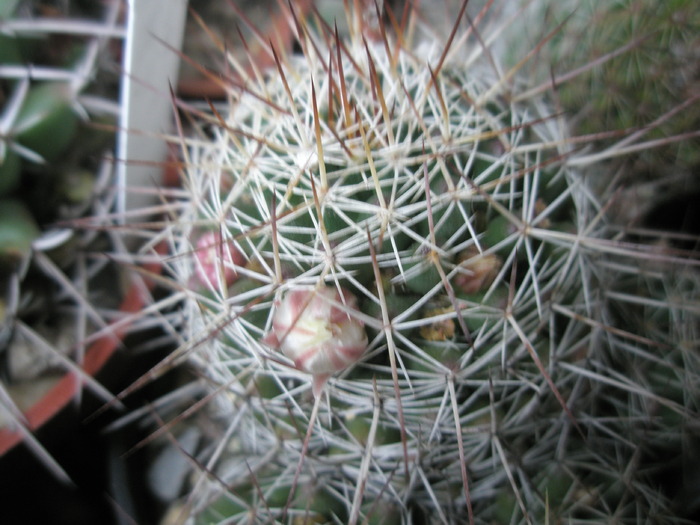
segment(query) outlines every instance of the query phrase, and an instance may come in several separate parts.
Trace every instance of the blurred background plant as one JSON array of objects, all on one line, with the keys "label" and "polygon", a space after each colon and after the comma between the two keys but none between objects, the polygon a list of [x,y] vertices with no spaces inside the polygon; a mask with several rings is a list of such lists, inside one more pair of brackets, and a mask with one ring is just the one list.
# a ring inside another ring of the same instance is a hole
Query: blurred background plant
[{"label": "blurred background plant", "polygon": [[[143,429],[131,427],[102,434],[112,412],[85,420],[114,397],[110,391],[123,388],[152,366],[159,333],[142,334],[135,325],[147,286],[111,257],[127,251],[110,220],[125,190],[116,183],[115,134],[124,111],[120,103],[127,4],[120,0],[1,0],[0,5],[0,468],[3,472],[0,489],[2,523],[116,523],[121,512],[151,522],[156,521],[152,504],[141,504],[136,511],[131,497],[139,498],[142,458],[137,452],[130,463],[122,461],[123,440],[131,444]],[[132,396],[127,404],[138,407],[144,397]],[[156,381],[141,393],[154,390],[163,381]],[[132,337],[123,339],[128,325]]]},{"label": "blurred background plant", "polygon": [[[700,163],[700,139],[695,132],[700,128],[700,112],[696,109],[700,93],[700,4],[691,0],[671,0],[663,3],[653,0],[565,0],[559,2],[539,1],[529,10],[527,23],[523,24],[523,33],[515,37],[521,43],[526,40],[533,46],[554,27],[561,25],[561,29],[538,51],[538,58],[527,65],[530,75],[544,85],[554,86],[561,109],[570,116],[573,130],[578,134],[600,134],[601,130],[639,131],[647,138],[661,141],[666,137],[687,135],[687,140],[631,152],[611,167],[611,171],[633,194],[627,199],[628,209],[617,209],[619,220],[640,224],[657,208],[664,210],[654,218],[666,229],[675,229],[674,220],[680,222],[684,229],[698,233],[700,218],[695,204],[700,197],[700,181],[697,176]],[[621,135],[596,138],[591,144],[600,149],[619,139]],[[681,200],[675,211],[666,203]],[[565,80],[574,73],[577,79],[573,83]]]},{"label": "blurred background plant", "polygon": [[62,471],[32,436],[33,423],[23,415],[68,371],[106,400],[109,394],[83,370],[85,350],[100,333],[105,334],[119,304],[120,279],[114,266],[100,252],[112,249],[109,235],[92,230],[72,228],[68,222],[84,216],[107,217],[115,195],[111,160],[119,106],[117,102],[121,47],[113,44],[123,36],[119,18],[121,8],[118,3],[9,0],[0,3],[0,350],[2,354],[2,381],[0,385],[0,425],[3,433],[21,432],[26,443],[45,459],[60,476]]}]

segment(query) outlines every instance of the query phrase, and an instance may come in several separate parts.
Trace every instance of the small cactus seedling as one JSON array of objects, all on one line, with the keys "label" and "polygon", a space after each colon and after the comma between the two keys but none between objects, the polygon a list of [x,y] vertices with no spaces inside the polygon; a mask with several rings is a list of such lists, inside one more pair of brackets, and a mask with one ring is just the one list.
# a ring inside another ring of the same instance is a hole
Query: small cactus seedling
[{"label": "small cactus seedling", "polygon": [[[205,113],[183,103],[197,119],[194,133],[180,133],[184,159],[183,186],[172,203],[165,227],[154,228],[143,254],[165,239],[173,254],[164,261],[184,310],[166,318],[180,330],[183,345],[168,362],[187,356],[214,386],[214,417],[222,423],[222,438],[200,456],[186,513],[202,523],[448,523],[641,522],[674,518],[669,502],[640,465],[640,456],[649,452],[649,435],[676,434],[663,419],[688,424],[697,412],[697,393],[667,397],[698,379],[698,355],[677,346],[661,319],[673,312],[697,312],[697,295],[688,307],[657,300],[649,290],[662,284],[662,274],[641,267],[639,259],[694,265],[698,262],[643,244],[632,244],[605,219],[615,188],[595,178],[596,161],[623,153],[622,145],[591,155],[580,151],[581,140],[568,137],[566,121],[518,75],[520,67],[505,71],[495,45],[503,31],[516,31],[517,16],[504,21],[489,3],[471,19],[462,3],[453,29],[442,36],[408,6],[402,15],[347,3],[347,37],[316,13],[305,20],[291,5],[285,8],[301,49],[297,54],[267,46],[275,65],[272,70],[248,72],[231,56],[227,65],[243,78],[242,82],[211,74],[229,92],[228,106]],[[632,330],[626,308],[635,307],[665,335]]]}]

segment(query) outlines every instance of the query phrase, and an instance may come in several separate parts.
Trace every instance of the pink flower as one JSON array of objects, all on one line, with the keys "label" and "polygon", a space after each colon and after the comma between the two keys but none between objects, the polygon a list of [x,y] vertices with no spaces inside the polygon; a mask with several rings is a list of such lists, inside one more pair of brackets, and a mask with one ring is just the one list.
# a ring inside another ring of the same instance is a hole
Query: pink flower
[{"label": "pink flower", "polygon": [[235,266],[244,266],[246,262],[245,258],[230,240],[223,243],[220,232],[207,231],[197,241],[195,249],[195,270],[197,279],[202,285],[212,288],[218,288],[219,278],[223,278],[223,282],[227,287],[234,283],[238,277]]},{"label": "pink flower", "polygon": [[357,301],[354,295],[343,289],[339,291],[334,287],[327,286],[319,289],[308,287],[299,288],[289,291],[277,306],[274,314],[271,332],[264,338],[264,342],[279,349],[283,354],[293,360],[296,368],[313,375],[313,391],[315,396],[319,395],[328,378],[333,374],[346,368],[360,359],[366,349],[368,341],[363,322],[352,315],[353,311],[357,311]]}]

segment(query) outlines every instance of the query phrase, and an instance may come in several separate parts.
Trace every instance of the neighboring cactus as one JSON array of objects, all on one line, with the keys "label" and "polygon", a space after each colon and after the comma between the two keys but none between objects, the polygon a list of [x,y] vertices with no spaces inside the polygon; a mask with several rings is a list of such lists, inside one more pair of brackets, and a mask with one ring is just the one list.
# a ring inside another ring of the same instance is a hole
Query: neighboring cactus
[{"label": "neighboring cactus", "polygon": [[[69,221],[88,215],[101,215],[96,224],[105,226],[116,192],[111,180],[112,161],[104,159],[114,135],[89,124],[114,124],[120,110],[115,102],[118,79],[116,64],[109,72],[109,61],[115,58],[108,44],[115,34],[121,7],[115,3],[64,2],[57,3],[22,0],[0,1],[0,455],[22,439],[60,477],[66,476],[32,433],[50,415],[45,410],[40,418],[26,414],[43,398],[50,397],[54,408],[60,405],[55,395],[46,396],[65,372],[73,374],[105,399],[109,393],[84,371],[86,348],[94,339],[109,332],[119,290],[114,267],[100,254],[114,245],[93,229],[70,229]],[[110,283],[109,298],[97,293]]]},{"label": "neighboring cactus", "polygon": [[[541,95],[528,96],[517,69],[502,71],[499,55],[489,47],[502,31],[517,31],[496,18],[461,32],[464,4],[454,31],[446,39],[414,20],[388,14],[388,22],[364,16],[347,4],[349,37],[344,40],[317,15],[305,21],[290,11],[302,54],[272,50],[277,67],[229,84],[230,106],[207,114],[192,110],[199,119],[197,134],[181,136],[185,165],[182,191],[171,207],[165,229],[155,230],[142,255],[164,239],[172,248],[164,265],[184,303],[182,317],[167,315],[181,332],[183,346],[168,362],[188,356],[214,386],[212,416],[221,423],[221,437],[198,456],[199,469],[183,514],[203,523],[486,523],[605,522],[634,523],[675,521],[676,511],[642,462],[665,440],[676,443],[698,431],[691,423],[698,412],[698,351],[692,347],[698,320],[697,275],[688,269],[689,289],[674,284],[672,272],[640,264],[641,259],[678,268],[698,262],[651,244],[634,244],[604,218],[616,190],[595,179],[594,155],[585,156],[567,135],[567,125]],[[668,283],[688,294],[685,301],[670,300]],[[600,155],[605,159],[619,154],[614,145]]]},{"label": "neighboring cactus", "polygon": [[[699,113],[686,103],[700,97],[700,5],[692,0],[674,0],[663,2],[652,0],[618,0],[607,2],[592,0],[575,0],[555,2],[537,2],[539,8],[532,9],[526,33],[536,41],[553,26],[563,22],[565,28],[543,48],[535,67],[539,80],[546,83],[583,65],[594,64],[579,75],[576,82],[566,82],[558,87],[557,97],[563,109],[576,114],[575,126],[578,133],[597,133],[601,131],[629,128],[644,128],[663,114],[682,107],[681,111],[654,126],[648,133],[649,137],[660,138],[694,131],[700,127]],[[700,140],[696,137],[683,143],[637,153],[641,158],[635,168],[626,170],[628,181],[650,176],[656,179],[686,171],[693,173],[700,159],[698,155]]]}]

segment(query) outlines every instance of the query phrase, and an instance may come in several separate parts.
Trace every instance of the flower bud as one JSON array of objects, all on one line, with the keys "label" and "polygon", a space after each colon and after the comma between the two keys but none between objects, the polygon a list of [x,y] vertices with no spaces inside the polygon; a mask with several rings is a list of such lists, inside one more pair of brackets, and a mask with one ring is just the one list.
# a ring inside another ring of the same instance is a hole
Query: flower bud
[{"label": "flower bud", "polygon": [[467,249],[459,255],[459,261],[462,271],[454,277],[453,283],[456,288],[465,294],[475,294],[489,287],[497,276],[502,266],[502,262],[499,256],[495,254],[483,255],[479,254],[475,249]]},{"label": "flower bud", "polygon": [[197,280],[204,286],[212,288],[218,288],[219,276],[227,288],[238,279],[238,274],[235,269],[236,266],[244,266],[246,262],[245,258],[230,240],[223,242],[220,232],[208,231],[198,239],[195,249],[195,269]]},{"label": "flower bud", "polygon": [[366,349],[368,341],[363,322],[354,317],[352,313],[357,310],[357,301],[354,295],[343,289],[339,290],[334,287],[326,286],[322,288],[304,287],[290,290],[276,307],[271,330],[264,339],[266,343],[276,347],[286,356],[293,360],[296,368],[313,375],[313,391],[315,396],[319,395],[328,378],[333,374],[346,368],[360,359]]}]

